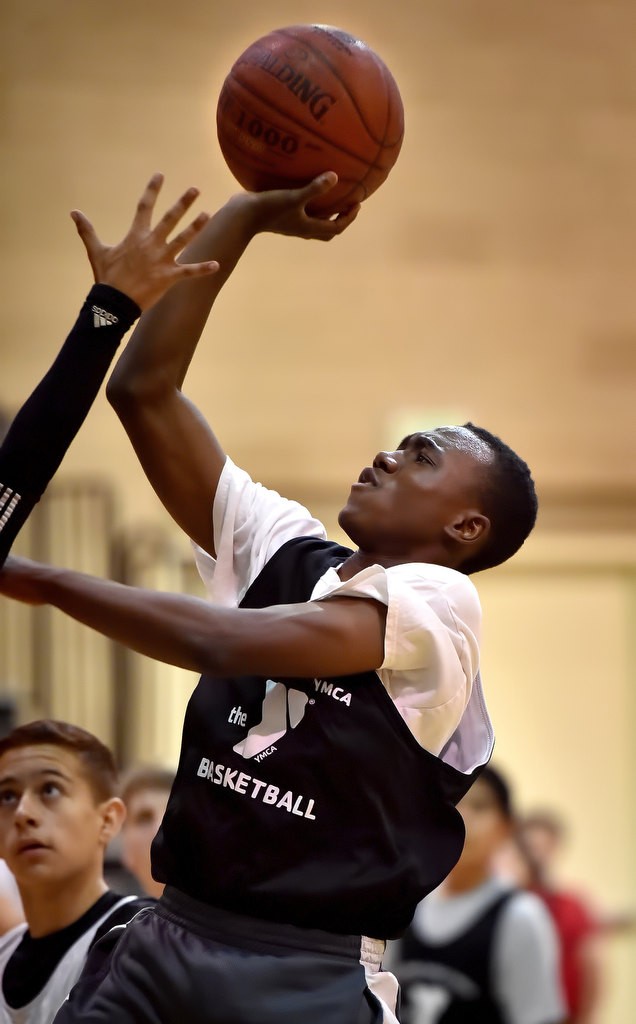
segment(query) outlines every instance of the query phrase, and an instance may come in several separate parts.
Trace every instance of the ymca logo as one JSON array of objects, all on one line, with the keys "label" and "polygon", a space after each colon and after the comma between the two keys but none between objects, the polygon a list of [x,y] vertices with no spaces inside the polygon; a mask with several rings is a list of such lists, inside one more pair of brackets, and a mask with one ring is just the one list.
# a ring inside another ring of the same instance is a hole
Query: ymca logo
[{"label": "ymca logo", "polygon": [[[307,704],[314,704],[315,700],[303,692],[286,686],[269,678],[266,683],[266,691],[262,706],[262,716],[260,721],[250,728],[246,736],[233,747],[234,752],[247,759],[253,758],[257,761],[261,761],[276,750],[275,744],[291,729],[295,729],[304,717]],[[352,693],[323,679],[313,679],[316,694],[325,695],[340,703],[351,706]],[[228,723],[244,727],[247,722],[247,714],[240,705],[232,708],[228,717]]]},{"label": "ymca logo", "polygon": [[[294,729],[303,719],[308,698],[304,692],[289,688],[281,683],[268,679],[266,683],[266,693],[263,701],[261,721],[250,728],[246,736],[232,748],[236,753],[247,759],[254,758],[259,761],[275,750],[275,743],[283,737],[289,729]],[[238,706],[231,709],[228,720],[231,724],[246,725],[247,714]]]}]

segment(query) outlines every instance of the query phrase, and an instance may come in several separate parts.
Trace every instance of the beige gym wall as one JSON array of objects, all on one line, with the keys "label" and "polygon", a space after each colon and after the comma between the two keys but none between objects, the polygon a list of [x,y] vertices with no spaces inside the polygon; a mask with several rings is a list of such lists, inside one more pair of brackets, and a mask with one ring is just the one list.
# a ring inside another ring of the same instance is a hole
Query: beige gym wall
[{"label": "beige gym wall", "polygon": [[[403,153],[387,182],[369,201],[351,232],[327,246],[273,237],[258,238],[221,297],[193,367],[187,391],[212,419],[227,450],[254,475],[315,507],[330,525],[350,483],[379,447],[395,443],[400,425],[470,417],[502,435],[530,461],[538,483],[543,509],[536,535],[512,566],[476,579],[485,608],[484,679],[498,735],[496,758],[516,783],[522,806],[550,803],[573,825],[564,872],[608,908],[636,907],[636,755],[636,642],[636,288],[636,62],[636,5],[630,0],[373,0],[220,3],[216,0],[2,0],[0,7],[2,188],[0,406],[13,412],[50,362],[90,284],[90,273],[67,211],[83,208],[105,240],[115,240],[128,224],[139,190],[154,169],[165,171],[165,199],[194,183],[204,192],[197,208],[213,208],[236,188],[215,143],[215,101],[228,66],[252,39],[278,25],[315,21],[339,25],[364,38],[383,55],[401,86],[407,120]],[[167,547],[183,553],[102,393],[65,460],[57,484],[95,478],[115,490],[115,529],[122,538],[168,536]],[[140,661],[130,720],[135,723],[127,756],[175,760],[183,695],[192,681]],[[615,939],[607,951],[609,980],[602,1024],[630,1024],[635,1002],[635,940]],[[112,738],[110,694],[98,706],[65,661],[55,705]],[[11,684],[37,696],[36,667],[25,643],[24,651],[11,650]],[[169,588],[177,572],[169,557],[156,572],[139,567],[139,581]],[[29,630],[19,610],[0,620],[0,636],[14,638]],[[70,633],[98,674],[103,668],[101,647]],[[102,571],[101,554],[89,566]]]}]

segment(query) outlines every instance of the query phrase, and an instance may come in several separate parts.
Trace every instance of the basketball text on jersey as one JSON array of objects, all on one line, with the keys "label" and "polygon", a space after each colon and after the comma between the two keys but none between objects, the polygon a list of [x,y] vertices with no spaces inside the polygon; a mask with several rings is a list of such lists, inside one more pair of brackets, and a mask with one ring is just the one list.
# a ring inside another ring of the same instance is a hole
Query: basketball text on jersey
[{"label": "basketball text on jersey", "polygon": [[267,783],[248,774],[215,762],[211,759],[202,757],[197,771],[197,775],[208,780],[214,784],[230,789],[240,795],[260,800],[264,803],[297,816],[315,821],[314,808],[314,800],[288,790],[283,793],[279,787]]},{"label": "basketball text on jersey", "polygon": [[[260,762],[276,752],[276,745],[290,729],[295,729],[303,719],[307,705],[315,705],[316,701],[303,692],[268,678],[261,707],[261,719],[249,729],[246,735],[233,746],[233,751],[244,758]],[[267,783],[248,774],[215,762],[212,758],[202,757],[196,775],[219,785],[230,789],[242,796],[248,796],[300,817],[315,820],[314,809],[315,800],[289,791],[282,792],[279,787]],[[331,681],[315,678],[313,682],[315,693],[327,696],[349,707],[351,703],[351,693]],[[229,712],[227,722],[243,729],[247,722],[247,712],[239,705],[234,705]]]}]

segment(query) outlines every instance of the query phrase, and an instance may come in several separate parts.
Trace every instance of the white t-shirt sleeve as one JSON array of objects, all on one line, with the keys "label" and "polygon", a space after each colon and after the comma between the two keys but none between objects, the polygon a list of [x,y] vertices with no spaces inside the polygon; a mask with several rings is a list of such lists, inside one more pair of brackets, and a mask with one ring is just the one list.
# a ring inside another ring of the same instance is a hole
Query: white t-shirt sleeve
[{"label": "white t-shirt sleeve", "polygon": [[282,545],[293,538],[307,536],[326,537],[324,526],[301,504],[287,499],[251,479],[249,475],[227,458],[219,480],[213,507],[213,518],[216,559],[194,544],[197,566],[212,601],[225,606],[236,606],[266,563]]},{"label": "white t-shirt sleeve", "polygon": [[513,897],[503,909],[496,933],[493,953],[495,966],[494,984],[503,1008],[507,1024],[561,1024],[566,1016],[560,981],[558,940],[552,921],[544,904],[534,894],[522,892]]},{"label": "white t-shirt sleeve", "polygon": [[[341,596],[371,598],[387,606],[384,658],[378,674],[389,695],[418,742],[437,755],[459,725],[470,701],[479,663],[480,604],[474,586],[467,577],[445,567],[420,563],[408,563],[386,569],[376,564],[364,570],[349,580],[342,583],[334,570],[324,576],[315,589],[311,599]],[[487,756],[490,739],[486,735],[480,743],[480,758]]]}]

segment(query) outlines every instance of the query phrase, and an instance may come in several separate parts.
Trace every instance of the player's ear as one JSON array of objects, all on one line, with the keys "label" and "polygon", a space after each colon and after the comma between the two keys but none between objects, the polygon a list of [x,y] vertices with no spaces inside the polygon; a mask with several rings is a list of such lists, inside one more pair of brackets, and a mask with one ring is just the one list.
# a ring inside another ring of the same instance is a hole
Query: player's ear
[{"label": "player's ear", "polygon": [[99,809],[102,821],[100,831],[100,838],[105,846],[119,833],[126,815],[126,809],[122,800],[116,796],[101,803]]},{"label": "player's ear", "polygon": [[489,518],[480,511],[473,509],[468,509],[460,512],[445,528],[446,535],[455,542],[463,546],[474,545],[482,545],[490,534],[491,524]]}]

